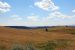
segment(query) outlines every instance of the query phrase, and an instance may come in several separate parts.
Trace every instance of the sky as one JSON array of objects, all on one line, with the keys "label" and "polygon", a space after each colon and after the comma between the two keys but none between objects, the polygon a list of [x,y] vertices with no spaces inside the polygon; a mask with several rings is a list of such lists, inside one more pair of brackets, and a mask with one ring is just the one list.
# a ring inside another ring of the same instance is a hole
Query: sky
[{"label": "sky", "polygon": [[75,0],[0,0],[0,26],[50,26],[65,25],[75,25]]}]

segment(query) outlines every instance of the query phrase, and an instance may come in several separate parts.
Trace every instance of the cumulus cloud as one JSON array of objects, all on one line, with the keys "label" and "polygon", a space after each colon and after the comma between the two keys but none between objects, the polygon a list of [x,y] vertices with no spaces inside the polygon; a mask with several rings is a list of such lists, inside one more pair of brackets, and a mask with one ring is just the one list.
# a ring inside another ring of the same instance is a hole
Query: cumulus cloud
[{"label": "cumulus cloud", "polygon": [[[52,12],[54,13],[50,13],[48,16],[44,17],[39,17],[39,16],[35,14],[34,16],[34,14],[26,17],[24,18],[21,17],[23,16],[17,15],[16,14],[11,16],[11,19],[8,20],[8,22],[4,23],[3,24],[4,27],[5,25],[10,26],[14,25],[15,27],[15,25],[18,26],[49,26],[56,25],[60,25],[73,24],[73,23],[75,20],[73,19],[74,20],[69,20],[67,21],[66,19],[65,23],[63,20],[65,18],[72,19],[68,17],[72,17],[73,16],[64,15],[60,12]],[[60,16],[61,16],[61,17],[60,18]],[[58,20],[58,18],[59,18],[59,19]],[[25,21],[25,19],[26,19],[26,20]],[[1,23],[1,25],[2,25],[2,24]],[[63,18],[63,19],[62,19],[62,18]]]},{"label": "cumulus cloud", "polygon": [[55,20],[59,19],[60,20],[67,19],[71,19],[75,17],[74,15],[67,15],[62,13],[58,11],[54,11],[56,12],[52,12],[47,15],[49,16],[43,17],[42,17],[40,21],[49,22],[52,20],[52,21]]},{"label": "cumulus cloud", "polygon": [[[62,25],[71,24],[72,22],[72,25],[75,20],[69,21],[71,20],[67,21],[64,22],[63,19],[68,18],[68,19],[74,17],[75,17],[75,16],[71,16],[64,14],[63,13],[59,11],[59,7],[55,5],[52,1],[53,0],[40,0],[42,1],[35,2],[34,5],[44,10],[49,11],[50,11],[48,15],[49,16],[41,17],[33,13],[29,16],[26,16],[26,18],[22,18],[22,16],[16,15],[12,15],[11,18],[13,19],[8,21],[8,25],[14,25],[14,24],[18,25],[22,25],[26,26],[24,25],[31,26],[44,26],[49,25],[47,26],[52,25]],[[0,3],[0,6],[1,7],[2,7],[1,4],[2,4],[6,5],[4,3]],[[6,10],[4,7],[5,7],[4,5],[3,9],[3,10],[0,10],[1,11]],[[75,10],[72,10],[72,12],[75,12]],[[9,7],[8,10],[9,8],[10,10],[10,6],[6,6],[8,7]],[[59,20],[54,20],[57,19],[58,19],[59,17]],[[10,22],[12,21],[13,23]],[[0,8],[0,9],[2,9],[2,8]],[[25,21],[25,19],[26,19],[26,20]],[[13,22],[13,21],[14,21],[15,22]],[[6,22],[6,24],[7,24],[7,23]]]},{"label": "cumulus cloud", "polygon": [[32,16],[27,16],[27,20],[30,21],[38,21],[39,19],[39,17],[35,15],[30,15]]},{"label": "cumulus cloud", "polygon": [[40,0],[42,1],[35,2],[34,5],[44,10],[50,11],[48,10],[54,11],[59,9],[59,7],[55,5],[52,1],[53,0]]},{"label": "cumulus cloud", "polygon": [[6,2],[1,2],[0,0],[0,13],[4,13],[10,11],[11,6]]},{"label": "cumulus cloud", "polygon": [[[6,26],[16,26],[14,25],[19,26],[36,26],[41,24],[38,24],[42,22],[39,22],[39,18],[36,14],[35,16],[33,13],[29,16],[24,17],[26,16],[15,15],[17,14],[11,15],[11,16],[7,23],[5,23],[5,25],[2,26],[8,25]],[[1,23],[1,25],[2,25],[2,24]]]},{"label": "cumulus cloud", "polygon": [[71,11],[75,13],[75,9],[73,10]]},{"label": "cumulus cloud", "polygon": [[11,16],[12,20],[19,21],[17,20],[22,20],[23,18],[18,15],[14,14],[16,15],[13,15]]},{"label": "cumulus cloud", "polygon": [[[59,11],[59,6],[56,6],[54,2],[51,0],[40,0],[42,1],[38,1],[34,3],[34,5],[44,10],[49,11],[50,11],[47,17],[43,18],[43,19],[47,20],[46,19],[56,18],[60,18],[64,19],[65,18],[70,18],[74,16],[71,16],[64,14],[63,13]],[[75,12],[75,10],[71,11],[74,12]]]},{"label": "cumulus cloud", "polygon": [[22,21],[33,22],[39,21],[39,17],[38,16],[33,14],[29,16],[22,16],[14,14],[15,15],[11,15],[10,19],[11,17],[11,20],[16,21]]},{"label": "cumulus cloud", "polygon": [[55,17],[64,19],[65,18],[71,18],[73,16],[69,16],[62,13],[58,11],[54,11],[56,12],[53,12],[49,14],[49,18],[53,18],[51,17],[55,18]]}]

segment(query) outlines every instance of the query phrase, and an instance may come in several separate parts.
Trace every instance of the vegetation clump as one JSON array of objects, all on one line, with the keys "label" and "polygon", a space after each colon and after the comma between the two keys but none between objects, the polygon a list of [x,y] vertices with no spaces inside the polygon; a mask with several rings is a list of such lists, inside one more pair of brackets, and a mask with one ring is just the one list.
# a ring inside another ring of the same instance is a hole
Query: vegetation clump
[{"label": "vegetation clump", "polygon": [[65,48],[64,49],[69,46],[71,45],[71,41],[69,40],[62,39],[59,39],[51,41],[44,42],[46,43],[40,44],[36,47],[43,50],[55,50],[57,48],[63,48],[61,49]]}]

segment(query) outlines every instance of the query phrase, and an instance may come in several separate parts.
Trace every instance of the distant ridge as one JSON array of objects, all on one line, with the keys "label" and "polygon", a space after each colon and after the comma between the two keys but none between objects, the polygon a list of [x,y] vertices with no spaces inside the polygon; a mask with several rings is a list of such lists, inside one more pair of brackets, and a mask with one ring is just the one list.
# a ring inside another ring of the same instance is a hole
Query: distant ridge
[{"label": "distant ridge", "polygon": [[22,29],[31,29],[31,27],[23,26],[4,26],[7,27],[11,28]]},{"label": "distant ridge", "polygon": [[48,28],[53,26],[38,26],[34,27],[22,26],[4,26],[7,27],[11,28],[22,29],[33,29],[44,28]]},{"label": "distant ridge", "polygon": [[38,26],[34,27],[22,26],[4,26],[6,27],[19,29],[35,29],[44,28],[48,28],[59,27],[71,27],[75,28],[75,26]]}]

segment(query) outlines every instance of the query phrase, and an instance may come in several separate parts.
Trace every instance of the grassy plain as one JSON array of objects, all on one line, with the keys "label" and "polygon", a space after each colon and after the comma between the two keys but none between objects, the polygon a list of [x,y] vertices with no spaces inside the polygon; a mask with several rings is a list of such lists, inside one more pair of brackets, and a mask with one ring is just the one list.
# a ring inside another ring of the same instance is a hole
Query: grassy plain
[{"label": "grassy plain", "polygon": [[55,27],[48,28],[48,31],[45,30],[45,28],[41,28],[39,29],[40,28],[36,29],[20,29],[5,27],[0,27],[0,50],[75,50],[75,28],[73,27],[59,26]]}]

